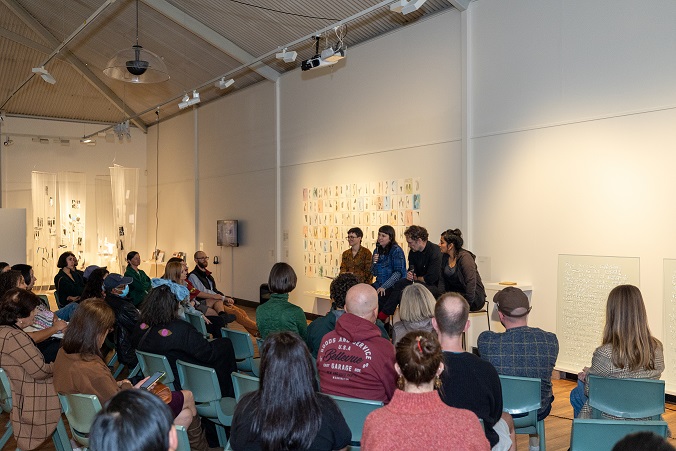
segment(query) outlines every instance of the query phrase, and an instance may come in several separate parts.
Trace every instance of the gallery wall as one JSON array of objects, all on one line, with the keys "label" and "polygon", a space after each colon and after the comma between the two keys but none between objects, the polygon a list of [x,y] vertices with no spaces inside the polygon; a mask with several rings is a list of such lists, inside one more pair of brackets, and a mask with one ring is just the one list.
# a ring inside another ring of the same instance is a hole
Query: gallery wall
[{"label": "gallery wall", "polygon": [[[552,331],[557,330],[555,310],[557,298],[557,259],[559,254],[640,257],[640,287],[644,296],[653,333],[666,340],[663,323],[663,258],[676,258],[676,243],[673,239],[676,216],[669,199],[676,187],[672,169],[676,164],[675,143],[676,133],[676,28],[676,3],[658,0],[646,8],[628,0],[591,2],[551,0],[535,2],[523,0],[481,0],[472,4],[470,20],[473,87],[471,94],[473,106],[471,144],[474,159],[473,190],[475,252],[491,256],[494,279],[531,283],[534,287],[531,323]],[[580,339],[585,340],[585,331],[580,331]]]},{"label": "gallery wall", "polygon": [[[412,177],[421,179],[420,224],[428,229],[431,241],[437,243],[441,232],[447,228],[460,226],[462,218],[461,80],[462,74],[460,13],[454,10],[348,50],[342,67],[305,73],[295,71],[284,76],[281,83],[281,162],[282,188],[281,205],[283,245],[285,260],[293,266],[299,277],[298,286],[290,298],[307,312],[321,313],[311,291],[328,291],[330,280],[326,278],[309,278],[304,276],[303,243],[303,188],[403,179]],[[347,241],[341,236],[342,250],[347,249]],[[405,242],[404,236],[397,236],[398,241]]]},{"label": "gallery wall", "polygon": [[[185,252],[191,270],[194,265],[193,253],[201,247],[212,260],[209,270],[213,271],[219,290],[235,297],[257,301],[260,283],[266,282],[270,266],[276,261],[275,236],[276,201],[275,84],[264,82],[234,93],[221,100],[192,109],[159,125],[159,147],[157,143],[158,126],[150,127],[148,138],[149,184],[148,188],[149,210],[148,234],[151,253],[157,235],[157,246],[166,252],[165,260],[175,251]],[[240,247],[234,248],[218,247],[216,240],[216,224],[219,219],[239,220]],[[215,265],[213,259],[216,255],[221,263]],[[155,223],[156,204],[160,206]],[[159,188],[156,183],[159,163]]]},{"label": "gallery wall", "polygon": [[[26,249],[29,257],[34,252],[31,186],[31,172],[36,171],[57,173],[61,171],[81,172],[86,174],[87,192],[87,202],[85,247],[89,250],[85,253],[85,260],[90,263],[98,263],[99,259],[96,254],[97,246],[95,197],[95,176],[110,176],[109,167],[116,164],[128,167],[139,168],[138,222],[136,244],[143,246],[147,241],[145,224],[147,220],[146,205],[146,135],[136,128],[131,129],[132,140],[121,142],[108,142],[103,138],[98,138],[95,146],[80,145],[78,136],[104,129],[102,125],[8,117],[3,123],[2,134],[8,133],[14,142],[12,146],[1,146],[1,158],[3,208],[26,208],[26,223],[28,232],[26,238]],[[53,137],[71,137],[69,146],[63,146],[53,141]],[[31,137],[50,136],[48,144],[34,142]],[[54,272],[58,271],[54,264]]]}]

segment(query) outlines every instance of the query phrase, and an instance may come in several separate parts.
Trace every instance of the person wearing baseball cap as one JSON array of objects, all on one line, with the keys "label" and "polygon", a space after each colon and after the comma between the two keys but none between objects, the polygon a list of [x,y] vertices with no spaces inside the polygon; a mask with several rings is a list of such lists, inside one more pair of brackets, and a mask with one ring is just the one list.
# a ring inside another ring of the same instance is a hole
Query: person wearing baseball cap
[{"label": "person wearing baseball cap", "polygon": [[[555,334],[541,329],[528,326],[528,317],[532,307],[526,294],[520,289],[516,287],[506,287],[495,295],[493,301],[497,304],[499,318],[506,330],[503,334],[491,331],[483,331],[478,338],[478,349],[482,358],[490,362],[501,375],[535,378],[541,379],[541,406],[538,412],[538,420],[542,420],[551,412],[551,404],[554,398],[552,389],[551,376],[558,356],[559,348],[558,340]],[[539,450],[539,438],[533,434],[530,438],[530,451]]]},{"label": "person wearing baseball cap", "polygon": [[111,273],[103,280],[103,285],[105,293],[105,301],[113,310],[115,314],[115,346],[119,362],[127,366],[130,370],[135,367],[138,363],[134,348],[131,342],[131,334],[135,326],[140,321],[140,316],[139,312],[127,296],[129,292],[129,286],[134,280],[130,277],[125,277],[116,273]]}]

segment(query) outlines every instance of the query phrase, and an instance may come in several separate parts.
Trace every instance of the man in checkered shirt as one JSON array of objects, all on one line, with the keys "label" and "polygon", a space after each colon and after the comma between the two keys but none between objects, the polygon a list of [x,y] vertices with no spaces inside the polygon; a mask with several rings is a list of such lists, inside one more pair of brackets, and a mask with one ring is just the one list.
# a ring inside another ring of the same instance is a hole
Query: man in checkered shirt
[{"label": "man in checkered shirt", "polygon": [[[489,361],[501,375],[535,378],[541,378],[541,406],[538,412],[538,421],[543,419],[551,412],[551,404],[554,398],[552,389],[551,376],[558,356],[559,346],[556,334],[527,326],[530,311],[529,300],[523,291],[515,287],[507,287],[496,294],[493,301],[497,304],[500,320],[507,332],[499,333],[488,331],[481,333],[478,339],[478,349],[482,358]],[[531,437],[531,450],[537,449],[537,441]]]}]

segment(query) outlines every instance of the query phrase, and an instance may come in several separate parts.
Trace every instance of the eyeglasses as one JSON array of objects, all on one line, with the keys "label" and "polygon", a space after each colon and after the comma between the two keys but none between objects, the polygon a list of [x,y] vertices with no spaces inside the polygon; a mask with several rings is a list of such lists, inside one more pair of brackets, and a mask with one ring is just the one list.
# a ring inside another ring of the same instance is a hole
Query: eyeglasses
[{"label": "eyeglasses", "polygon": [[210,257],[202,257],[200,258],[196,258],[196,260],[209,260]]},{"label": "eyeglasses", "polygon": [[355,236],[348,236],[345,238],[349,240],[352,239],[356,239],[359,237]]}]

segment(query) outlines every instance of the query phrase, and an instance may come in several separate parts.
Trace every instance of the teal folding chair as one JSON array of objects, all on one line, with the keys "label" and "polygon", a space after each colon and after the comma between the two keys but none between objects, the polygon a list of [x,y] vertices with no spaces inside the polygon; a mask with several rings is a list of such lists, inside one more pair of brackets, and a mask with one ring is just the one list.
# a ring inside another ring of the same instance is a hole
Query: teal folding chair
[{"label": "teal folding chair", "polygon": [[[12,395],[10,381],[5,371],[0,367],[0,409],[4,412],[10,413],[12,409]],[[70,441],[62,419],[59,419],[56,429],[52,436],[52,438],[56,451],[72,451]],[[13,428],[11,420],[7,420],[5,433],[0,439],[0,449],[5,449],[5,445],[13,434]]]},{"label": "teal folding chair", "polygon": [[175,425],[177,433],[178,443],[177,451],[191,451],[189,440],[185,427],[179,425]]},{"label": "teal folding chair", "polygon": [[96,414],[102,409],[102,407],[96,395],[78,394],[64,394],[58,393],[63,411],[67,418],[73,439],[83,446],[88,447],[89,443],[89,433]]},{"label": "teal folding chair", "polygon": [[592,418],[601,419],[604,413],[617,417],[632,419],[661,420],[665,409],[665,382],[660,380],[642,379],[629,379],[607,378],[589,375],[588,379],[589,389],[589,404],[592,409]]},{"label": "teal folding chair", "polygon": [[233,345],[238,371],[244,372],[259,378],[260,359],[255,359],[253,344],[249,333],[230,329],[222,328],[221,333],[223,337],[229,338]]},{"label": "teal folding chair", "polygon": [[230,427],[236,404],[236,398],[222,397],[219,383],[214,369],[177,360],[176,365],[180,383],[183,389],[192,391],[195,401],[197,411],[199,415],[207,418],[216,424],[216,428],[220,446],[225,447],[228,441],[224,427]]},{"label": "teal folding chair", "polygon": [[259,357],[261,355],[262,351],[263,344],[265,340],[259,337],[256,337],[256,342],[258,349],[259,353]]},{"label": "teal folding chair", "polygon": [[627,435],[635,432],[646,431],[652,432],[663,437],[667,436],[668,424],[664,421],[625,421],[593,419],[574,419],[572,427],[570,447],[571,451],[611,451],[615,444]]},{"label": "teal folding chair", "polygon": [[194,327],[206,338],[210,338],[210,334],[207,332],[206,325],[203,314],[197,314],[189,312],[185,312],[185,315],[189,323]]},{"label": "teal folding chair", "polygon": [[242,396],[248,393],[253,392],[258,390],[260,386],[260,382],[258,377],[256,377],[240,373],[233,372],[231,375],[236,400],[238,403]]},{"label": "teal folding chair", "polygon": [[503,401],[503,411],[508,413],[513,416],[514,425],[516,434],[537,434],[539,438],[540,451],[545,451],[546,447],[544,420],[537,421],[537,412],[541,405],[541,380],[538,378],[529,378],[499,375],[501,384]]},{"label": "teal folding chair", "polygon": [[[6,374],[2,368],[0,368],[0,408],[3,412],[10,413],[12,409],[12,398],[10,382]],[[5,445],[13,433],[13,430],[11,420],[8,419],[6,426],[6,431],[0,439],[0,449],[4,449]]]},{"label": "teal folding chair", "polygon": [[157,372],[165,372],[165,375],[162,380],[162,383],[166,385],[173,391],[175,390],[175,384],[174,386],[175,376],[169,362],[166,356],[136,350],[136,354],[139,361],[140,369],[144,376],[151,376]]},{"label": "teal folding chair", "polygon": [[373,411],[383,406],[383,401],[366,400],[330,395],[337,404],[347,423],[351,431],[352,435],[351,449],[355,450],[359,449],[362,436],[364,423],[367,416]]}]

